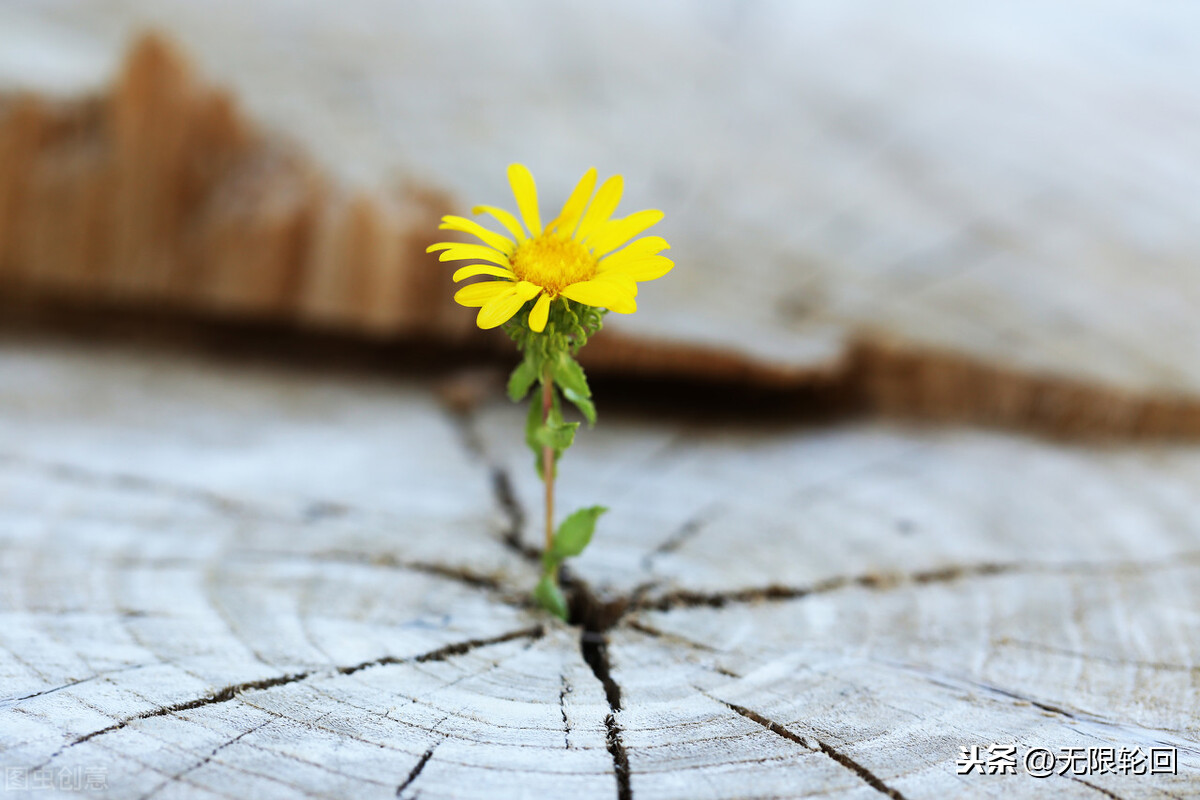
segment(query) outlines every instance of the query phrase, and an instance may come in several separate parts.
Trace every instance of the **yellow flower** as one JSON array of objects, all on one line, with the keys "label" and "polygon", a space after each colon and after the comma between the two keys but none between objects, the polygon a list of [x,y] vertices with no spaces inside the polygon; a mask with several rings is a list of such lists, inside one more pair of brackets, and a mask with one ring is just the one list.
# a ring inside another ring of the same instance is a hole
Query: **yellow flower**
[{"label": "yellow flower", "polygon": [[479,238],[484,244],[445,242],[431,245],[426,252],[442,251],[439,260],[481,262],[459,268],[452,277],[455,283],[474,276],[488,276],[494,279],[468,285],[456,292],[454,300],[463,306],[480,308],[476,323],[483,329],[498,327],[513,317],[528,302],[537,298],[529,316],[529,327],[536,332],[544,331],[552,301],[559,296],[590,306],[605,307],[614,312],[626,314],[636,311],[637,282],[657,279],[670,271],[674,262],[658,254],[670,246],[661,236],[649,236],[630,241],[663,218],[661,210],[643,210],[621,218],[612,218],[623,191],[622,176],[616,175],[605,181],[593,197],[598,171],[589,168],[570,195],[558,217],[542,228],[534,180],[526,166],[512,163],[507,174],[525,227],[512,213],[493,206],[476,206],[472,213],[489,213],[512,235],[512,239],[464,217],[445,216],[439,229],[465,232]]}]

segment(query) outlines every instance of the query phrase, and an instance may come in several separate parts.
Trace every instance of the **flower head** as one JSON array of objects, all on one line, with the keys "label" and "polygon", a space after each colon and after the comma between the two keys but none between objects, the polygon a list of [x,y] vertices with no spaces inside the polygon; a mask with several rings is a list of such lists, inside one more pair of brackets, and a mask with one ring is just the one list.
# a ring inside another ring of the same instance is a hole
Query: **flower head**
[{"label": "flower head", "polygon": [[489,280],[468,285],[456,292],[454,300],[463,306],[479,308],[477,323],[480,328],[494,328],[510,320],[527,302],[535,301],[529,315],[529,329],[540,333],[545,327],[552,302],[559,297],[624,314],[636,311],[637,282],[657,279],[671,270],[674,262],[658,254],[670,246],[661,236],[649,236],[633,239],[663,218],[661,210],[643,210],[621,218],[613,217],[624,187],[621,175],[611,176],[596,191],[597,171],[589,168],[572,192],[559,215],[543,228],[533,177],[524,165],[511,164],[507,173],[522,220],[500,207],[475,206],[473,214],[489,213],[511,236],[506,236],[465,217],[444,216],[439,229],[470,233],[484,244],[445,242],[431,245],[426,252],[442,251],[439,260],[478,262],[459,268],[453,275],[454,282],[485,275]]}]

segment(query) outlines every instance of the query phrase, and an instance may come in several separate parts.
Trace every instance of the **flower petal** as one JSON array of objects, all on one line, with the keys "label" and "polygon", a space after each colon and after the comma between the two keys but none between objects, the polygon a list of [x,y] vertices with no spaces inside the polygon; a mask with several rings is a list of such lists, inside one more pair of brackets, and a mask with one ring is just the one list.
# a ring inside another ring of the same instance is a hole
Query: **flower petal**
[{"label": "flower petal", "polygon": [[599,226],[590,236],[587,244],[595,255],[602,256],[623,245],[642,232],[662,220],[664,215],[661,210],[649,209],[640,211],[620,219],[611,220]]},{"label": "flower petal", "polygon": [[636,311],[636,299],[619,285],[610,281],[594,280],[572,284],[561,290],[561,294],[572,300],[592,306],[605,307],[614,312],[626,314]]},{"label": "flower petal", "polygon": [[581,241],[602,223],[607,222],[619,203],[623,190],[623,178],[619,175],[615,175],[604,181],[588,208],[575,234],[575,238]]},{"label": "flower petal", "polygon": [[488,245],[510,256],[516,247],[514,241],[502,235],[483,226],[479,222],[458,216],[448,215],[444,217],[439,229],[445,230],[455,230],[474,235]]},{"label": "flower petal", "polygon": [[490,247],[484,245],[466,244],[458,244],[444,250],[439,257],[439,261],[468,260],[480,260],[507,268],[512,267],[506,255]]},{"label": "flower petal", "polygon": [[612,283],[633,296],[636,297],[638,290],[635,280],[630,276],[622,272],[611,272],[595,276],[591,281],[596,281]]},{"label": "flower petal", "polygon": [[510,289],[509,291],[498,295],[482,306],[477,316],[477,325],[482,329],[488,329],[497,327],[508,321],[521,307],[525,301],[515,289]]},{"label": "flower petal", "polygon": [[536,186],[532,175],[524,165],[515,162],[508,167],[508,178],[522,218],[529,232],[536,237],[542,233],[542,228],[537,200]]},{"label": "flower petal", "polygon": [[606,261],[600,262],[598,269],[598,277],[607,276],[613,274],[622,274],[640,282],[654,280],[667,274],[674,267],[674,262],[662,256],[650,256],[632,261],[622,261],[611,265]]},{"label": "flower petal", "polygon": [[537,300],[529,316],[529,325],[531,330],[539,333],[543,331],[546,325],[551,301],[548,294],[543,293]]},{"label": "flower petal", "polygon": [[466,286],[458,290],[454,296],[454,300],[461,305],[469,307],[481,307],[499,295],[513,291],[513,282],[500,280],[498,281],[484,281]]},{"label": "flower petal", "polygon": [[472,214],[488,213],[510,232],[518,243],[523,242],[528,238],[518,219],[510,211],[494,206],[480,205],[472,208]]},{"label": "flower petal", "polygon": [[476,264],[462,267],[453,274],[452,279],[455,283],[467,278],[486,275],[504,278],[515,282],[517,279],[515,273],[502,267],[484,264]]},{"label": "flower petal", "polygon": [[587,170],[574,189],[566,202],[560,215],[545,228],[547,232],[555,231],[572,236],[593,192],[597,178],[597,172],[594,167]]},{"label": "flower petal", "polygon": [[527,281],[521,281],[515,285],[515,289],[523,302],[527,301],[543,291],[542,287]]},{"label": "flower petal", "polygon": [[661,236],[648,236],[633,241],[620,250],[603,257],[600,264],[613,264],[621,260],[627,260],[631,261],[654,255],[670,247],[669,243]]}]

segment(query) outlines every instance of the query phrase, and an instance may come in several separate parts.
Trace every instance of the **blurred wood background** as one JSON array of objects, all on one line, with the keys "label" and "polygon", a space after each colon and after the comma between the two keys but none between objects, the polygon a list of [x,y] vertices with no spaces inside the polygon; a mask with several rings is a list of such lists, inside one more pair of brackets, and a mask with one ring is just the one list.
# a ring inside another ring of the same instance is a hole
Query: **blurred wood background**
[{"label": "blurred wood background", "polygon": [[[5,318],[0,370],[0,763],[29,781],[98,769],[111,796],[697,797],[1190,796],[1200,791],[1200,491],[1200,321],[1200,150],[1200,53],[1187,40],[1200,15],[1186,6],[1017,2],[999,9],[948,3],[710,3],[589,9],[524,2],[451,14],[440,4],[151,3],[13,3],[0,7],[0,302]],[[642,291],[639,314],[611,321],[590,355],[617,405],[563,462],[562,508],[601,502],[614,509],[572,574],[573,625],[560,625],[527,608],[538,490],[519,442],[521,414],[498,395],[496,373],[422,374],[343,363],[372,348],[507,365],[506,342],[481,335],[451,302],[448,272],[421,253],[440,213],[506,201],[503,166],[526,161],[553,206],[587,165],[627,175],[626,208],[664,207],[677,270]],[[956,775],[961,748],[998,742],[1030,747],[1175,747],[1175,775]],[[163,321],[186,320],[203,344],[162,344]],[[261,331],[295,330],[282,354],[258,352]],[[328,333],[339,336],[333,359],[312,356]]]}]

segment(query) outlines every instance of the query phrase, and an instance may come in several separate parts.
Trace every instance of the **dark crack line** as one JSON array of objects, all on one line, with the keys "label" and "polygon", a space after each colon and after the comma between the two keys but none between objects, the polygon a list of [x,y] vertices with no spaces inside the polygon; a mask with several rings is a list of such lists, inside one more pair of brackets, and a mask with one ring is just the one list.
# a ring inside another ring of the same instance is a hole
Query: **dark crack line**
[{"label": "dark crack line", "polygon": [[622,695],[620,687],[611,674],[611,666],[608,655],[608,640],[606,634],[585,628],[581,634],[581,649],[583,657],[604,689],[611,712],[605,716],[606,738],[606,747],[612,759],[618,800],[632,800],[631,778],[628,757],[623,741],[621,728],[616,717],[622,706]]},{"label": "dark crack line", "polygon": [[1017,574],[1081,575],[1138,574],[1159,569],[1189,568],[1200,564],[1200,553],[1184,553],[1167,560],[1150,562],[1080,563],[1032,563],[1024,562],[1002,563],[987,562],[971,565],[956,565],[908,573],[872,572],[861,575],[832,577],[807,586],[793,587],[776,585],[718,592],[697,592],[689,590],[678,590],[647,600],[637,598],[631,604],[632,610],[669,611],[681,608],[722,608],[730,605],[766,602],[783,602],[855,587],[876,591],[887,591],[905,586],[936,585],[970,578]]},{"label": "dark crack line", "polygon": [[804,737],[797,734],[771,719],[750,709],[727,702],[711,696],[698,687],[692,687],[707,697],[721,703],[740,715],[756,723],[777,735],[795,743],[812,752],[821,752],[845,768],[853,772],[865,783],[880,793],[897,800],[905,800],[904,796],[897,790],[889,786],[863,765],[825,742],[813,736],[814,746]]},{"label": "dark crack line", "polygon": [[450,580],[472,588],[477,588],[493,593],[509,604],[517,604],[516,600],[510,597],[499,578],[492,575],[476,572],[464,567],[457,567],[422,561],[405,561],[386,553],[366,553],[347,550],[333,550],[308,553],[262,550],[250,550],[233,553],[231,557],[239,560],[263,557],[274,560],[287,559],[300,559],[311,561],[358,565],[375,568],[416,572]]},{"label": "dark crack line", "polygon": [[714,504],[709,506],[684,522],[679,528],[656,547],[644,555],[641,560],[641,568],[647,572],[652,572],[655,560],[659,557],[676,551],[699,533],[717,514],[719,507]]},{"label": "dark crack line", "polygon": [[478,648],[510,641],[521,638],[539,638],[545,633],[542,625],[510,632],[493,638],[471,640],[448,645],[420,655],[408,657],[389,656],[360,663],[355,665],[339,667],[331,672],[327,670],[314,670],[288,674],[271,678],[230,685],[205,696],[159,708],[126,718],[114,724],[78,737],[51,755],[38,769],[47,765],[66,750],[100,736],[120,730],[137,721],[170,715],[207,706],[228,702],[244,692],[265,690],[302,681],[314,676],[336,674],[349,675],[374,666],[443,661]]},{"label": "dark crack line", "polygon": [[440,742],[438,742],[427,749],[416,765],[411,771],[403,783],[398,786],[395,794],[397,798],[401,797],[406,789],[415,782],[429,761]]},{"label": "dark crack line", "polygon": [[715,698],[697,687],[693,687],[707,696],[721,703],[740,715],[758,724],[779,736],[794,742],[811,751],[815,752],[819,749],[810,743],[803,737],[794,733],[776,722],[750,709]]},{"label": "dark crack line", "polygon": [[625,622],[625,626],[651,637],[683,645],[696,650],[707,653],[718,653],[722,651],[711,646],[674,633],[664,631],[636,619],[632,619]]},{"label": "dark crack line", "polygon": [[992,696],[1005,698],[1018,707],[1029,707],[1065,720],[1082,733],[1088,724],[1109,731],[1119,731],[1127,735],[1132,734],[1193,755],[1200,755],[1200,750],[1193,741],[1174,737],[1171,732],[1108,719],[1091,712],[1079,709],[1071,710],[1001,687],[981,681],[945,674],[920,665],[877,658],[872,660],[907,672],[931,684],[957,692],[970,692],[974,690],[981,690]]},{"label": "dark crack line", "polygon": [[247,736],[278,720],[272,717],[232,738],[213,749],[207,756],[183,770],[163,781],[153,789],[141,797],[141,800],[147,800],[162,791],[166,786],[180,781],[187,775],[203,767],[209,763],[223,750],[235,744]]},{"label": "dark crack line", "polygon": [[525,525],[526,515],[513,487],[513,483],[507,470],[492,458],[482,437],[476,429],[473,415],[470,410],[447,410],[460,435],[464,448],[484,462],[488,468],[493,496],[497,505],[505,518],[505,523],[500,542],[509,550],[529,562],[540,564],[541,552],[536,548],[526,546],[522,541],[521,535]]},{"label": "dark crack line", "polygon": [[888,786],[880,779],[864,766],[847,755],[835,749],[824,741],[817,739],[817,743],[821,751],[838,763],[854,772],[866,783],[879,792],[896,800],[905,800],[904,796],[897,790]]},{"label": "dark crack line", "polygon": [[453,644],[413,657],[402,657],[388,656],[360,663],[356,665],[337,668],[337,672],[344,675],[349,675],[374,666],[393,665],[407,663],[426,663],[436,661],[443,661],[482,647],[525,638],[537,639],[544,635],[545,628],[540,625],[511,632],[496,637],[466,641]]},{"label": "dark crack line", "polygon": [[538,549],[524,544],[521,535],[524,528],[526,515],[516,495],[511,478],[506,470],[498,466],[491,466],[491,480],[494,497],[506,519],[506,523],[501,540],[507,548],[531,563],[540,563],[541,554]]},{"label": "dark crack line", "polygon": [[135,664],[111,670],[104,671],[88,677],[69,682],[65,684],[18,697],[11,697],[0,700],[0,708],[7,708],[24,701],[51,694],[78,686],[93,681],[107,678],[112,675],[143,668],[153,665],[157,665],[158,661],[151,664]]},{"label": "dark crack line", "polygon": [[565,749],[569,750],[572,749],[570,741],[570,737],[571,729],[566,709],[565,700],[567,694],[571,693],[572,689],[567,679],[565,674],[561,674],[561,686],[559,700],[560,704],[560,708],[564,729],[564,739]]}]

